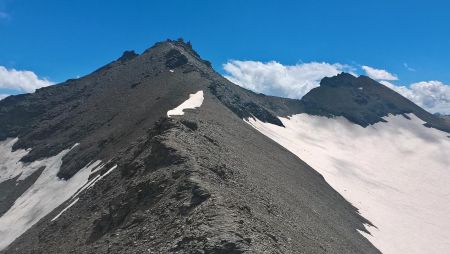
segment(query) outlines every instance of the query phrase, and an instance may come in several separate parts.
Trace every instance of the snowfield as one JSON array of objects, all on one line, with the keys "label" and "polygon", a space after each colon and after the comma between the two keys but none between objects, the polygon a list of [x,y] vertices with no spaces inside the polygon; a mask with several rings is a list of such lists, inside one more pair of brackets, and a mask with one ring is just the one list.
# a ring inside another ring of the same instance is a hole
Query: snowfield
[{"label": "snowfield", "polygon": [[204,100],[203,91],[198,91],[198,92],[194,94],[190,94],[188,99],[177,107],[167,112],[167,116],[170,117],[176,115],[184,115],[184,114],[183,110],[188,109],[194,109],[201,106]]},{"label": "snowfield", "polygon": [[68,209],[78,201],[77,197],[84,189],[89,188],[108,173],[116,167],[111,168],[107,173],[94,177],[91,181],[87,181],[92,173],[100,170],[105,165],[98,161],[89,164],[80,170],[72,177],[68,181],[56,177],[62,164],[62,158],[72,149],[67,149],[52,157],[44,159],[27,164],[20,162],[20,159],[30,151],[24,150],[11,151],[12,146],[19,139],[9,139],[0,143],[0,160],[2,164],[0,168],[0,183],[6,180],[19,176],[16,181],[20,181],[25,179],[41,167],[45,168],[33,185],[32,185],[19,197],[8,211],[0,217],[0,250],[4,249],[18,237],[25,232],[41,219],[68,200],[72,202],[56,216],[52,220],[56,220],[62,213]]},{"label": "snowfield", "polygon": [[19,180],[23,180],[34,173],[36,171],[43,166],[45,166],[48,161],[44,160],[40,161],[36,161],[24,167],[23,164],[18,162],[20,159],[29,153],[29,151],[21,149],[12,152],[12,148],[14,144],[18,141],[18,137],[13,139],[8,139],[4,141],[0,142],[0,159],[1,163],[0,168],[0,183],[15,178],[19,175]]},{"label": "snowfield", "polygon": [[450,246],[450,134],[423,126],[424,122],[412,114],[407,115],[409,119],[401,115],[384,117],[387,122],[380,122],[365,128],[350,122],[343,117],[329,118],[304,114],[299,114],[288,118],[280,118],[286,128],[249,118],[246,122],[296,155],[324,176],[327,182],[337,191],[357,208],[364,217],[373,223],[375,227],[366,225],[371,235],[360,232],[366,237],[383,253],[449,253]]}]

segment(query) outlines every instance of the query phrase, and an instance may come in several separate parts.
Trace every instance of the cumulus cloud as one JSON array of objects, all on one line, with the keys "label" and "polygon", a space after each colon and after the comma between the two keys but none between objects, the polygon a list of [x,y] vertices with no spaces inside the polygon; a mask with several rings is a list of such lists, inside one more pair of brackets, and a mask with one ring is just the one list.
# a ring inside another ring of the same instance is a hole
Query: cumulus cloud
[{"label": "cumulus cloud", "polygon": [[407,98],[423,108],[427,110],[432,113],[437,113],[450,114],[450,86],[443,83],[439,81],[425,81],[411,84],[410,86],[401,86],[395,85],[387,81],[379,81],[383,84]]},{"label": "cumulus cloud", "polygon": [[19,93],[27,93],[34,92],[36,89],[55,84],[47,79],[40,79],[34,72],[30,71],[20,71],[13,69],[8,69],[4,66],[0,66],[0,89],[8,89],[16,91]]},{"label": "cumulus cloud", "polygon": [[373,79],[378,80],[398,80],[398,77],[394,74],[382,69],[376,69],[372,67],[366,66],[362,66],[361,68],[365,71],[366,75]]},{"label": "cumulus cloud", "polygon": [[254,61],[244,61],[232,60],[223,65],[224,70],[228,73],[224,76],[234,83],[256,92],[290,98],[300,98],[312,89],[319,86],[320,80],[325,77],[334,76],[344,71],[352,72],[352,68],[338,63],[334,64],[316,62],[304,63],[293,65],[283,65],[275,61],[266,62]]}]

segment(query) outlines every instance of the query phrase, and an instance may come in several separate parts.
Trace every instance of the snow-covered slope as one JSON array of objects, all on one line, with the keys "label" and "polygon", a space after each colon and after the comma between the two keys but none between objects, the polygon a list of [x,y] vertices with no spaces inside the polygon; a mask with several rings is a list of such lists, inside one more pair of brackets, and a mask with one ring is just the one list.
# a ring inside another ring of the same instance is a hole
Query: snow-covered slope
[{"label": "snow-covered slope", "polygon": [[330,118],[305,114],[298,114],[288,118],[280,118],[285,128],[250,118],[247,123],[295,154],[323,175],[328,183],[344,197],[360,210],[361,214],[374,225],[367,227],[371,235],[363,233],[374,245],[384,253],[447,253],[450,248],[450,139],[448,133],[423,126],[424,122],[412,114],[405,116],[393,115],[383,118],[388,122],[379,122],[365,128],[353,123],[342,117]]},{"label": "snow-covered slope", "polygon": [[18,138],[5,140],[0,142],[0,160],[2,164],[0,168],[0,183],[9,180],[15,180],[17,185],[22,181],[26,180],[30,175],[39,170],[43,170],[33,184],[21,195],[16,199],[14,203],[0,218],[0,250],[6,247],[40,220],[68,200],[71,201],[70,205],[54,218],[55,219],[76,202],[76,196],[81,193],[84,189],[91,187],[96,182],[107,174],[99,175],[88,181],[90,175],[99,171],[105,165],[98,161],[89,164],[77,172],[72,178],[65,180],[58,178],[57,174],[60,169],[62,162],[62,158],[72,149],[67,149],[54,156],[29,163],[24,163],[19,160],[30,151],[19,149],[20,150],[12,151],[12,147],[18,140]]}]

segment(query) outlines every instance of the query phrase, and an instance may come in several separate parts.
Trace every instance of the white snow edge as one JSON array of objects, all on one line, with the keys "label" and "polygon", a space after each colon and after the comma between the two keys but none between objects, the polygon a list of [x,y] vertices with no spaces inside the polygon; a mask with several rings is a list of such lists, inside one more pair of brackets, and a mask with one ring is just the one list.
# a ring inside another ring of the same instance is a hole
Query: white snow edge
[{"label": "white snow edge", "polygon": [[176,115],[184,115],[184,114],[183,110],[188,109],[194,109],[199,107],[203,104],[204,97],[202,89],[194,94],[190,94],[188,99],[177,107],[167,112],[167,116],[170,117]]}]

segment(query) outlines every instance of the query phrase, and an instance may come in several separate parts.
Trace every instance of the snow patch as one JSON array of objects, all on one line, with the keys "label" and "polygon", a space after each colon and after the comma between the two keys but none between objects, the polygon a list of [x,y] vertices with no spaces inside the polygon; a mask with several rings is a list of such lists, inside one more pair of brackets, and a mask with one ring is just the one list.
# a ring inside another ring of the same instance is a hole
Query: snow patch
[{"label": "snow patch", "polygon": [[365,128],[350,122],[342,117],[330,118],[300,114],[287,118],[280,118],[285,128],[250,118],[247,122],[262,133],[285,147],[323,175],[327,182],[344,197],[359,209],[360,213],[378,228],[366,226],[371,234],[360,232],[374,244],[382,253],[447,253],[450,248],[450,140],[447,133],[423,126],[424,122],[412,114],[408,115],[411,121],[400,115],[384,117],[387,122],[380,122]]},{"label": "snow patch", "polygon": [[168,117],[175,115],[184,115],[184,114],[183,110],[188,109],[194,109],[201,106],[204,100],[203,91],[198,91],[197,93],[189,95],[189,99],[184,102],[177,107],[173,109],[168,111],[167,114]]},{"label": "snow patch", "polygon": [[17,180],[23,180],[34,173],[36,171],[43,166],[50,162],[46,160],[35,161],[29,164],[25,167],[20,161],[20,159],[29,153],[29,150],[18,149],[12,153],[12,148],[14,144],[18,141],[18,138],[10,138],[0,142],[0,163],[1,161],[0,170],[0,183],[20,176]]},{"label": "snow patch", "polygon": [[29,150],[19,150],[12,152],[11,148],[18,139],[16,138],[0,142],[0,182],[20,176],[17,181],[23,180],[41,167],[45,167],[40,175],[33,185],[28,188],[15,202],[11,208],[0,218],[0,251],[6,247],[40,220],[68,200],[72,200],[69,206],[62,210],[53,220],[55,220],[65,211],[75,204],[78,196],[84,189],[92,187],[96,182],[111,172],[116,166],[112,168],[105,174],[96,176],[94,181],[88,181],[89,177],[92,173],[100,170],[105,165],[98,161],[90,163],[80,170],[68,180],[64,180],[57,177],[59,171],[62,164],[62,158],[72,149],[67,149],[52,157],[43,159],[32,163],[23,163],[19,160],[29,152]]}]

